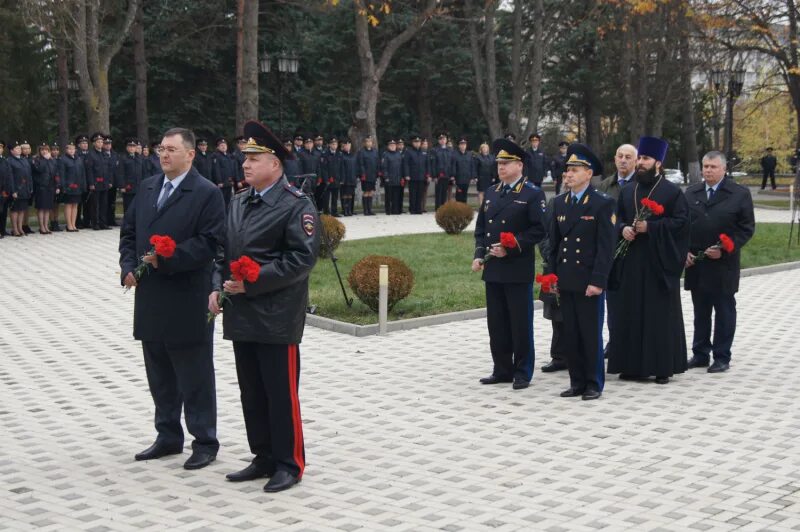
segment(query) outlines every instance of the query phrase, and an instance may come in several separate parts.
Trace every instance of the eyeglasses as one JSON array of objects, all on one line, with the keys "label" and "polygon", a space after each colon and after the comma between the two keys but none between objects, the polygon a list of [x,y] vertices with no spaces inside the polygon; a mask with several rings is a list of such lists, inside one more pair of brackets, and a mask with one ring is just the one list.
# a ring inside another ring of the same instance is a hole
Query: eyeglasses
[{"label": "eyeglasses", "polygon": [[159,146],[155,148],[155,152],[159,155],[166,153],[172,155],[184,151],[182,149],[170,146]]}]

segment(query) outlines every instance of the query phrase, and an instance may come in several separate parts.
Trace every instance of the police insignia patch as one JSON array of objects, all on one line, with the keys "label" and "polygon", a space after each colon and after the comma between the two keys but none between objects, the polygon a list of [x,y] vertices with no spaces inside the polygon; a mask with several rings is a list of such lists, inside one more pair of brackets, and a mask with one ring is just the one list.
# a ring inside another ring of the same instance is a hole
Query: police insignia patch
[{"label": "police insignia patch", "polygon": [[303,214],[302,219],[302,225],[304,230],[308,236],[313,236],[314,232],[315,222],[313,214]]},{"label": "police insignia patch", "polygon": [[614,214],[612,213],[611,217],[611,221],[612,225],[615,225],[616,223],[617,217],[616,219],[616,214]]}]

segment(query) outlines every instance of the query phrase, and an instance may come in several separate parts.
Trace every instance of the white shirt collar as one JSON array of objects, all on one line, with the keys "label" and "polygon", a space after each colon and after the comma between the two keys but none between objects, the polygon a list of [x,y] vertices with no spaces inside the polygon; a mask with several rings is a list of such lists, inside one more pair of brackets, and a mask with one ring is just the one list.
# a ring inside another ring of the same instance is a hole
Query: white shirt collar
[{"label": "white shirt collar", "polygon": [[[187,175],[189,171],[184,173],[171,180],[173,190],[176,190]],[[162,189],[166,183],[170,181],[165,174],[164,179],[162,183]]]}]

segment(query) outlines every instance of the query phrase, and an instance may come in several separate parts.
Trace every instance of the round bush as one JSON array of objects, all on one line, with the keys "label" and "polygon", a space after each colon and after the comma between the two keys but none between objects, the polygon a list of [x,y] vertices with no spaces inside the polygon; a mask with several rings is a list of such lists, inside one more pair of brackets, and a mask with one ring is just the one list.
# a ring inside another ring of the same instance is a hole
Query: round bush
[{"label": "round bush", "polygon": [[436,210],[435,217],[437,224],[448,234],[460,234],[472,221],[474,214],[472,207],[465,203],[454,201],[448,201],[442,205]]},{"label": "round bush", "polygon": [[323,234],[320,240],[320,244],[318,256],[322,258],[328,258],[338,247],[345,235],[346,229],[343,223],[333,216],[322,214],[320,217]]},{"label": "round bush", "polygon": [[414,275],[410,268],[400,259],[388,256],[369,255],[363,258],[352,268],[348,276],[349,285],[359,299],[373,311],[377,312],[379,303],[379,273],[380,265],[387,265],[389,273],[388,308],[390,311],[397,302],[405,298],[411,293],[414,283]]}]

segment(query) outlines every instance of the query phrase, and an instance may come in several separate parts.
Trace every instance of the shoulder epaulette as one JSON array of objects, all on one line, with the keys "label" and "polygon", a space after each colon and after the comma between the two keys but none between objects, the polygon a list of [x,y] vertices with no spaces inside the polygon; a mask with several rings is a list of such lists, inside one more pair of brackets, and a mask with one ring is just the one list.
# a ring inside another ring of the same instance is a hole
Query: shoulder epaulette
[{"label": "shoulder epaulette", "polygon": [[292,185],[287,183],[284,186],[285,190],[289,192],[295,196],[299,198],[301,198],[307,196],[303,192]]},{"label": "shoulder epaulette", "polygon": [[540,187],[539,187],[532,182],[530,181],[526,181],[525,184],[526,187],[529,188],[536,190],[540,189]]},{"label": "shoulder epaulette", "polygon": [[249,192],[250,190],[249,186],[248,188],[243,188],[235,192],[235,196],[241,195],[242,193]]}]

